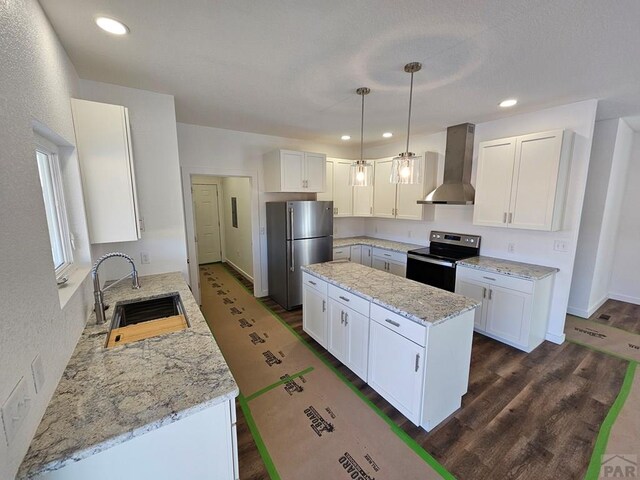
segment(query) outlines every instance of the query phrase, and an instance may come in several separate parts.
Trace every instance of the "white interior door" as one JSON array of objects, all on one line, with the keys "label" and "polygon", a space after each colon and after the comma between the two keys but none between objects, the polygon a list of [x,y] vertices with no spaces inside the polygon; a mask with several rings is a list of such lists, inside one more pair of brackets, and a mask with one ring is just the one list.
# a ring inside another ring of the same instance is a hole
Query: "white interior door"
[{"label": "white interior door", "polygon": [[217,185],[207,185],[193,184],[193,194],[196,225],[196,242],[198,254],[198,264],[204,264],[222,261],[221,252],[221,247],[220,226],[218,204],[218,194]]}]

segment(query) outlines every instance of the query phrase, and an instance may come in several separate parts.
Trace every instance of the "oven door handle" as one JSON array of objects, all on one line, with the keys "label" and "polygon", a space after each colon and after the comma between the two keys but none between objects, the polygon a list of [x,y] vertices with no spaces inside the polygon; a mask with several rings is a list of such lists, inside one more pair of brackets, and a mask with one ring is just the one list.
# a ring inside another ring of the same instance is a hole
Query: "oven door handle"
[{"label": "oven door handle", "polygon": [[438,260],[426,257],[418,256],[419,255],[407,254],[408,258],[416,260],[423,262],[428,263],[445,266],[448,267],[455,267],[455,262],[450,262],[442,260]]}]

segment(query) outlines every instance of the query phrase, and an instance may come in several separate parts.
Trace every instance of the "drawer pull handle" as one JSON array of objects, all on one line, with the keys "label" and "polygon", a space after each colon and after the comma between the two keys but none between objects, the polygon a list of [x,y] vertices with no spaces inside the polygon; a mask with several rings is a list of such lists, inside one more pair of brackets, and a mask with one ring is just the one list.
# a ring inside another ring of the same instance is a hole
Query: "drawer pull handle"
[{"label": "drawer pull handle", "polygon": [[317,286],[316,282],[315,282],[311,280],[310,280],[307,282],[315,286],[316,284]]},{"label": "drawer pull handle", "polygon": [[383,255],[388,257],[392,257],[390,256],[392,255],[384,253]]},{"label": "drawer pull handle", "polygon": [[339,298],[347,302],[348,302],[350,301],[351,300],[343,296],[339,296]]},{"label": "drawer pull handle", "polygon": [[495,281],[496,281],[496,279],[491,277],[483,276],[483,278],[488,280]]},{"label": "drawer pull handle", "polygon": [[387,318],[385,318],[385,322],[386,322],[398,328],[400,328],[400,323],[399,323]]},{"label": "drawer pull handle", "polygon": [[420,354],[418,354],[420,353],[416,354],[415,363],[415,372],[417,372],[419,368]]}]

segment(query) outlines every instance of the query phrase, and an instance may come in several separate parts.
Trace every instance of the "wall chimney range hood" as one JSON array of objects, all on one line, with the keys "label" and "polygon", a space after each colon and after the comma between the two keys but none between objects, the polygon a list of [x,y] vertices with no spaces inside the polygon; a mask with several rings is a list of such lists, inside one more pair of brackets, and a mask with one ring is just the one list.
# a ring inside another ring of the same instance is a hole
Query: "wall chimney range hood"
[{"label": "wall chimney range hood", "polygon": [[443,183],[426,196],[425,200],[418,200],[417,204],[442,204],[469,205],[474,203],[475,193],[474,187],[470,184],[472,164],[475,124],[465,123],[447,128],[447,135],[444,168],[444,176]]}]

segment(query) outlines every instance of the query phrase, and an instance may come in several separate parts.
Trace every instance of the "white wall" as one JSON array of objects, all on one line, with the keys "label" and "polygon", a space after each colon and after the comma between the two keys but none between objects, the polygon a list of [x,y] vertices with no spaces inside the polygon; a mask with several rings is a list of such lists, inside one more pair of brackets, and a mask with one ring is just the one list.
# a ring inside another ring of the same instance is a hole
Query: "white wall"
[{"label": "white wall", "polygon": [[[425,208],[435,208],[435,220],[421,222],[384,219],[366,219],[366,233],[370,235],[427,245],[428,231],[434,229],[482,235],[481,251],[482,255],[557,267],[561,270],[556,276],[547,339],[557,342],[564,340],[564,323],[572,276],[580,218],[586,183],[597,102],[590,100],[479,124],[476,125],[472,183],[475,183],[477,162],[478,142],[492,139],[562,128],[576,132],[563,229],[557,232],[544,232],[476,226],[472,224],[473,206],[455,206],[451,205],[425,206]],[[442,182],[446,136],[446,131],[432,135],[412,136],[410,149],[415,152],[433,151],[439,153],[438,183]],[[393,156],[404,149],[404,145],[400,142],[368,149],[364,152],[367,158],[379,158]],[[567,240],[569,247],[567,252],[554,252],[553,247],[555,239]],[[516,244],[514,253],[507,252],[509,243]]]},{"label": "white wall", "polygon": [[[85,274],[78,280],[78,287],[62,309],[56,285],[42,193],[35,159],[32,122],[36,120],[69,144],[75,144],[69,97],[77,91],[77,74],[36,0],[23,1],[0,2],[0,56],[2,63],[0,70],[0,169],[0,282],[2,286],[0,303],[0,406],[5,401],[21,377],[25,378],[32,401],[25,422],[10,446],[5,442],[4,431],[0,426],[0,479],[13,478],[81,333],[91,307],[91,285]],[[82,220],[83,208],[72,202],[79,198],[80,187],[75,152],[71,152],[65,163],[67,201],[72,203],[72,228],[81,247],[76,255],[87,261],[86,222]],[[45,376],[44,389],[36,394],[30,368],[33,358],[39,354],[42,358]]]},{"label": "white wall", "polygon": [[[132,242],[101,244],[91,246],[94,260],[105,253],[120,251],[132,256],[141,275],[178,271],[188,278],[183,200],[180,181],[180,173],[174,99],[173,96],[86,80],[81,80],[79,84],[79,97],[84,99],[121,105],[129,109],[136,181],[140,215],[145,222],[141,240]],[[129,269],[126,261],[110,261],[101,267],[101,280],[121,278]],[[142,252],[149,254],[150,264],[141,264]]]},{"label": "white wall", "polygon": [[[222,179],[222,193],[225,246],[224,251],[224,259],[253,281],[252,233],[251,216],[251,186],[249,178],[237,177],[227,177]],[[238,222],[237,227],[233,227],[231,200],[232,196],[237,199],[237,216]]]},{"label": "white wall", "polygon": [[629,167],[626,177],[626,185],[624,189],[624,195],[620,211],[620,218],[617,239],[615,246],[615,257],[613,261],[613,270],[609,289],[611,298],[633,303],[640,304],[640,255],[637,250],[640,245],[640,216],[639,212],[640,200],[640,133],[635,133],[634,136]]},{"label": "white wall", "polygon": [[[294,199],[314,199],[316,194],[299,194],[265,193],[263,185],[263,155],[278,148],[308,151],[325,153],[330,156],[348,158],[353,156],[353,148],[329,146],[301,140],[184,124],[178,122],[178,140],[181,166],[183,174],[183,190],[185,202],[189,251],[195,251],[195,246],[189,237],[193,230],[193,222],[190,191],[185,187],[190,184],[190,179],[184,179],[187,176],[203,174],[225,176],[250,176],[252,203],[252,237],[254,280],[254,293],[259,296],[268,295],[266,233],[266,202]],[[197,266],[191,263],[191,279],[197,278]],[[197,297],[197,284],[191,282],[192,288]]]},{"label": "white wall", "polygon": [[573,277],[568,310],[572,314],[588,318],[608,299],[618,227],[633,139],[633,131],[621,118],[596,122],[584,205],[582,215]]}]

